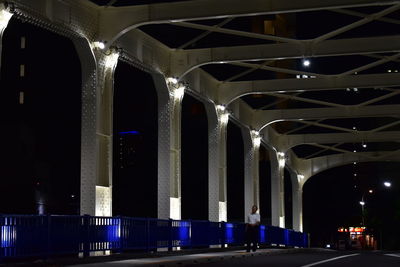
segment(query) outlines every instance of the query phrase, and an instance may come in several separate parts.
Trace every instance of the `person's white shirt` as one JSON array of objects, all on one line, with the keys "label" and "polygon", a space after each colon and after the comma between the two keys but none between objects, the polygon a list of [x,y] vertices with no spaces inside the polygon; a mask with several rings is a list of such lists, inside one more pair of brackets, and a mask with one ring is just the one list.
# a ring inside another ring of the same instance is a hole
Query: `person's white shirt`
[{"label": "person's white shirt", "polygon": [[252,225],[256,224],[260,222],[260,214],[256,213],[252,214],[254,213],[250,213],[247,217],[247,223],[252,224]]}]

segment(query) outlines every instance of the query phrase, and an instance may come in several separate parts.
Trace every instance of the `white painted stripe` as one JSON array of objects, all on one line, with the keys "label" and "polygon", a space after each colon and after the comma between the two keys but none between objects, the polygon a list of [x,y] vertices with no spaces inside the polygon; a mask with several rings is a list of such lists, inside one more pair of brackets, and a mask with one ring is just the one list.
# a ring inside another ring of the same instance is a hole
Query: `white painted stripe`
[{"label": "white painted stripe", "polygon": [[400,257],[400,254],[385,254],[383,255],[395,257]]},{"label": "white painted stripe", "polygon": [[321,264],[332,261],[337,260],[343,258],[359,255],[359,253],[355,254],[345,255],[329,259],[313,263],[301,266],[302,267],[309,267]]}]

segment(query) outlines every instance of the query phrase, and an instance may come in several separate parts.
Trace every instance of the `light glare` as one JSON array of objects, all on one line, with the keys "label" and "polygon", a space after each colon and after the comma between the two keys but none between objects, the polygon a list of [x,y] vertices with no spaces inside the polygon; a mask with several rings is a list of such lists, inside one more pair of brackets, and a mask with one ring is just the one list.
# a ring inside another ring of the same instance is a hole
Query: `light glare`
[{"label": "light glare", "polygon": [[308,59],[304,59],[306,60],[303,60],[303,65],[307,67],[310,66],[310,61]]},{"label": "light glare", "polygon": [[391,187],[391,183],[389,182],[384,182],[384,186],[387,187]]}]

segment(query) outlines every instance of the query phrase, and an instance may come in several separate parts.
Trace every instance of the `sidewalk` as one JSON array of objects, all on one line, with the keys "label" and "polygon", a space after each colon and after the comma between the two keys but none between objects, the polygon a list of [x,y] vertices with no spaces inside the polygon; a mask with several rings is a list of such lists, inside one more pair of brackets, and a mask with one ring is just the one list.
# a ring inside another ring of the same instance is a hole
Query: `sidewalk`
[{"label": "sidewalk", "polygon": [[159,267],[176,266],[182,266],[190,264],[207,263],[220,261],[233,258],[239,258],[250,257],[273,254],[295,253],[309,251],[328,251],[324,249],[304,248],[265,248],[259,249],[255,252],[245,252],[244,248],[238,247],[233,248],[203,249],[197,249],[167,252],[145,253],[129,253],[115,254],[107,256],[100,256],[84,258],[73,257],[57,258],[42,260],[19,262],[0,264],[0,266],[10,266],[23,267],[27,266],[44,267],[59,267],[63,266],[84,267],[100,267],[113,266],[117,267],[134,266],[155,266]]}]

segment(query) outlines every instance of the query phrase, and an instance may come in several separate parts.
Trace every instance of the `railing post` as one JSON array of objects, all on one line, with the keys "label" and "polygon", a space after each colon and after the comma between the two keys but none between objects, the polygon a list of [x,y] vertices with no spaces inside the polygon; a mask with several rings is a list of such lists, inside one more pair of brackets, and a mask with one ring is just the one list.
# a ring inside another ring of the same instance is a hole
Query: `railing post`
[{"label": "railing post", "polygon": [[123,224],[123,220],[122,216],[117,216],[116,219],[119,224],[118,223],[119,230],[118,228],[119,234],[119,241],[118,253],[122,253],[123,252],[124,242],[124,233]]},{"label": "railing post", "polygon": [[52,246],[51,235],[51,231],[52,225],[51,226],[52,221],[51,218],[51,214],[47,215],[47,253],[46,253],[48,258],[52,253]]},{"label": "railing post", "polygon": [[225,247],[226,241],[226,222],[222,222],[224,221],[220,222],[220,226],[219,229],[220,233],[218,234],[220,234],[220,238],[222,247]]},{"label": "railing post", "polygon": [[172,223],[173,225],[173,220],[170,218],[168,222],[169,232],[168,249],[168,251],[172,251],[173,249],[173,227]]},{"label": "railing post", "polygon": [[84,234],[83,251],[83,257],[89,257],[90,255],[90,215],[87,215],[87,214],[83,216],[83,224]]},{"label": "railing post", "polygon": [[146,251],[149,252],[150,248],[150,232],[149,225],[150,227],[149,222],[149,218],[146,218],[146,224],[145,228],[146,236]]}]

